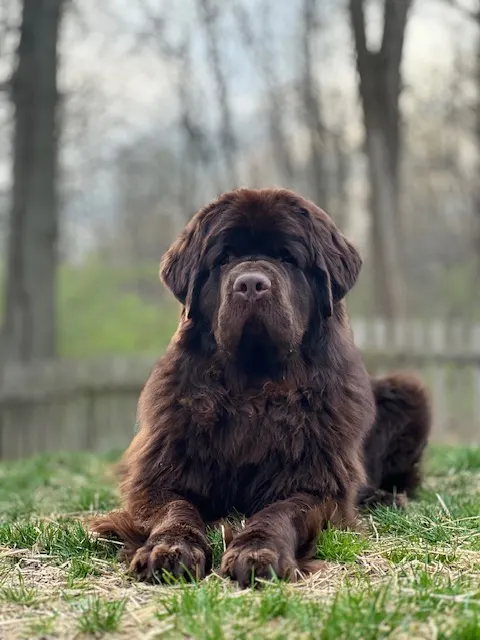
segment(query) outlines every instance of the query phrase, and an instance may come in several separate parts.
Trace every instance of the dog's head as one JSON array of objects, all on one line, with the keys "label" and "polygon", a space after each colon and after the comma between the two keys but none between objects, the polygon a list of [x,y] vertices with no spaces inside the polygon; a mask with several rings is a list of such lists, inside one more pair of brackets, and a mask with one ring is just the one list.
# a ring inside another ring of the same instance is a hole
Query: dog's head
[{"label": "dog's head", "polygon": [[241,361],[257,361],[274,355],[277,360],[285,359],[292,351],[298,350],[311,326],[320,326],[335,313],[335,309],[356,281],[361,267],[361,258],[355,249],[336,227],[328,215],[312,203],[289,191],[276,189],[241,189],[223,195],[197,213],[165,255],[160,272],[164,282],[184,307],[184,315],[189,318],[192,327],[200,327],[214,338],[215,346],[228,357]]}]

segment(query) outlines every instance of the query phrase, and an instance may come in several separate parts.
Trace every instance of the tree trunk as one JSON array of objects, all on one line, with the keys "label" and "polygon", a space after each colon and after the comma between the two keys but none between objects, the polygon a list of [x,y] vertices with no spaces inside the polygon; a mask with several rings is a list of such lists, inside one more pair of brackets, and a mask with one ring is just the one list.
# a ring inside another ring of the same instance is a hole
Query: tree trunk
[{"label": "tree trunk", "polygon": [[7,266],[5,318],[2,335],[2,353],[4,361],[23,361],[53,357],[56,351],[56,280],[58,229],[58,209],[56,189],[57,167],[57,114],[58,94],[57,90],[58,36],[64,0],[24,0],[17,65],[11,81],[12,98],[15,110],[13,177],[13,190],[9,224],[9,237]]},{"label": "tree trunk", "polygon": [[375,276],[375,300],[377,312],[390,318],[404,315],[406,303],[403,276],[401,248],[402,244],[399,205],[400,128],[399,99],[401,88],[401,63],[404,39],[410,0],[384,0],[384,19],[382,43],[380,49],[374,53],[367,48],[364,9],[364,0],[350,0],[350,15],[355,44],[359,89],[363,110],[365,130],[365,144],[369,170],[373,265]]},{"label": "tree trunk", "polygon": [[389,156],[382,129],[370,126],[366,135],[366,148],[369,161],[370,205],[372,218],[371,225],[372,232],[371,241],[373,252],[374,280],[375,303],[377,312],[387,318],[395,318],[401,316],[404,311],[404,292],[397,248],[398,238],[394,216],[396,201],[395,186],[388,168]]}]

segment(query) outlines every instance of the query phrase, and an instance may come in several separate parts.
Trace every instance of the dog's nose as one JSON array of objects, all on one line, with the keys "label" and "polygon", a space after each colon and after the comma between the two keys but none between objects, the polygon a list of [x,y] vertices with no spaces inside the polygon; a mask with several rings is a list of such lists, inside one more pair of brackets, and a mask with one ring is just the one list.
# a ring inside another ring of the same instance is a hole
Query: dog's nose
[{"label": "dog's nose", "polygon": [[271,288],[271,281],[267,276],[259,272],[250,272],[241,275],[234,280],[233,290],[235,294],[243,297],[243,298],[252,300],[257,299],[265,295]]}]

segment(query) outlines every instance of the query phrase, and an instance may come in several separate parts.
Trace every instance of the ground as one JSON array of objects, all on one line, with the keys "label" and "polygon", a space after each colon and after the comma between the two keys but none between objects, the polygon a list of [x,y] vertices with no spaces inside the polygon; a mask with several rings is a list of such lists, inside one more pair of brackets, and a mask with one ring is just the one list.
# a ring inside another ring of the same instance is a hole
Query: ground
[{"label": "ground", "polygon": [[[273,583],[260,590],[242,590],[214,575],[198,585],[149,586],[135,582],[116,558],[117,548],[113,543],[91,539],[83,526],[89,514],[116,506],[117,498],[109,468],[115,455],[68,454],[42,455],[26,461],[0,464],[0,638],[74,638],[107,636],[114,638],[246,638],[309,638],[363,640],[386,638],[474,640],[480,638],[480,448],[432,448],[428,454],[426,482],[417,502],[411,502],[406,511],[383,509],[373,511],[362,519],[358,531],[327,531],[319,537],[317,555],[326,561],[322,572],[296,585]],[[222,551],[222,535],[211,533],[216,563]]]}]

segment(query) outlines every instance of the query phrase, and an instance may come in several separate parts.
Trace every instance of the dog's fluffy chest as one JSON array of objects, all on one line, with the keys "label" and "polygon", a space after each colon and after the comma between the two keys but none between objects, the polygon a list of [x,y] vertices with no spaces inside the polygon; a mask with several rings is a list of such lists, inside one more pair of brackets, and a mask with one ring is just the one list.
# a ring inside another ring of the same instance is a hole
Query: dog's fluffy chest
[{"label": "dog's fluffy chest", "polygon": [[345,447],[345,438],[337,429],[340,417],[336,415],[337,409],[328,407],[325,397],[308,389],[297,389],[296,391],[255,394],[236,400],[235,396],[216,407],[212,397],[190,398],[183,433],[178,433],[179,443],[170,442],[168,450],[163,450],[163,456],[173,455],[173,460],[164,460],[166,467],[170,464],[176,468],[177,491],[188,496],[206,514],[212,517],[226,514],[232,508],[247,512],[250,506],[257,506],[301,490],[315,492],[326,489],[333,493],[340,491],[335,460],[342,461],[342,451]]},{"label": "dog's fluffy chest", "polygon": [[330,496],[341,494],[355,473],[354,466],[360,453],[362,424],[365,418],[361,397],[351,393],[338,404],[336,389],[327,383],[320,388],[279,383],[266,385],[256,390],[238,392],[223,385],[211,385],[207,394],[204,388],[180,394],[162,407],[158,404],[158,426],[147,467],[155,467],[156,484],[192,501],[207,519],[219,517],[234,509],[247,513],[272,501],[286,497],[299,491]]},{"label": "dog's fluffy chest", "polygon": [[337,412],[347,410],[345,406],[338,408],[329,405],[327,394],[307,388],[286,391],[276,390],[270,393],[235,395],[216,403],[214,395],[189,398],[186,431],[183,435],[189,455],[198,457],[200,450],[206,464],[211,459],[217,464],[232,469],[249,464],[259,464],[266,460],[278,459],[279,464],[297,463],[315,456],[315,451],[331,447],[341,448],[341,435],[336,432],[335,424],[339,422]]}]

